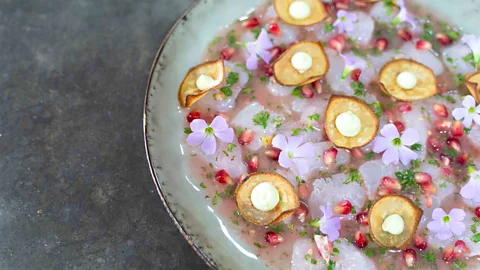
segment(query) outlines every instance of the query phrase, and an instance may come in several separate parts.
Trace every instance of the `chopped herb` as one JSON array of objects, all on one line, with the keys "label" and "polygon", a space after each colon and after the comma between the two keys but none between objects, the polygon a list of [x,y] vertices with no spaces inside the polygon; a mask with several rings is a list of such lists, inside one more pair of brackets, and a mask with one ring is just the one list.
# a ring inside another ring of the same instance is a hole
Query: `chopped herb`
[{"label": "chopped herb", "polygon": [[300,184],[304,184],[305,182],[306,181],[302,179],[298,176],[296,176],[296,181],[298,186],[300,186]]},{"label": "chopped herb", "polygon": [[310,264],[316,265],[317,264],[317,260],[313,259],[312,258],[310,262],[312,263]]},{"label": "chopped herb", "polygon": [[309,225],[316,228],[320,228],[320,220],[321,219],[317,218],[312,220],[309,222]]},{"label": "chopped herb", "polygon": [[287,227],[291,230],[293,231],[294,229],[294,225],[292,224],[287,224]]},{"label": "chopped herb", "polygon": [[227,85],[231,86],[238,82],[239,80],[239,73],[235,72],[230,72],[226,80]]},{"label": "chopped herb", "polygon": [[241,128],[235,127],[234,129],[236,134],[239,135],[241,135],[242,134],[244,130]]},{"label": "chopped herb", "polygon": [[371,258],[375,256],[376,254],[375,250],[371,249],[367,249],[363,252],[370,258]]},{"label": "chopped herb", "polygon": [[429,252],[425,253],[420,253],[420,257],[424,260],[425,260],[430,263],[433,264],[435,264],[435,260],[436,261],[434,252],[431,249]]},{"label": "chopped herb", "polygon": [[242,68],[244,71],[248,73],[249,71],[246,66],[245,64],[241,63],[236,63],[235,66],[238,67]]},{"label": "chopped herb", "polygon": [[429,41],[433,41],[433,26],[430,22],[426,22],[424,25],[424,33],[421,35],[422,39]]},{"label": "chopped herb", "polygon": [[371,208],[372,204],[372,201],[368,201],[366,204],[365,208],[367,211]]},{"label": "chopped herb", "polygon": [[353,207],[352,205],[351,214],[356,214],[356,210],[354,205]]},{"label": "chopped herb", "polygon": [[261,126],[265,129],[266,129],[268,121],[270,117],[270,113],[266,111],[264,111],[257,113],[253,118],[253,122],[257,125]]},{"label": "chopped herb", "polygon": [[296,129],[292,129],[292,135],[290,136],[298,136],[301,130],[301,128],[294,128]]},{"label": "chopped herb", "polygon": [[232,96],[232,89],[231,91],[230,87],[226,86],[224,88],[223,86],[220,90],[220,92],[222,92],[225,96],[230,97],[228,96]]},{"label": "chopped herb", "polygon": [[463,269],[467,267],[467,264],[457,259],[453,264],[453,265],[455,268],[456,269]]},{"label": "chopped herb", "polygon": [[212,174],[210,171],[208,174],[207,172],[206,178],[208,179],[212,179]]},{"label": "chopped herb", "polygon": [[474,224],[473,223],[470,227],[470,228],[472,232],[472,233],[476,234],[477,232],[477,226]]},{"label": "chopped herb", "polygon": [[410,187],[416,187],[418,186],[414,178],[414,174],[412,170],[405,170],[402,172],[396,172],[395,174],[398,179],[399,179],[401,184],[404,189]]},{"label": "chopped herb", "polygon": [[240,214],[239,210],[235,210],[234,213],[235,216],[238,217],[240,216]]},{"label": "chopped herb", "polygon": [[364,58],[366,58],[367,55],[363,52],[361,51],[356,47],[352,47],[352,49],[351,49],[353,54],[356,56]]},{"label": "chopped herb", "polygon": [[386,253],[386,249],[384,248],[380,248],[380,250],[379,250],[381,255],[385,255]]},{"label": "chopped herb", "polygon": [[303,130],[306,132],[313,132],[316,130],[314,128],[309,125],[307,125]]},{"label": "chopped herb", "polygon": [[447,36],[453,40],[455,40],[459,38],[460,36],[460,35],[457,31],[450,29],[451,30],[447,30],[445,33]]},{"label": "chopped herb", "polygon": [[228,157],[230,155],[226,152],[228,151],[223,150],[224,155]]},{"label": "chopped herb", "polygon": [[231,152],[232,152],[233,148],[237,147],[236,146],[236,145],[232,143],[228,143],[227,148],[228,146],[228,151]]},{"label": "chopped herb", "polygon": [[262,28],[255,28],[257,29],[252,29],[251,32],[254,36],[256,40],[258,38],[262,30]]},{"label": "chopped herb", "polygon": [[260,77],[260,81],[265,83],[270,81],[270,78],[266,76],[262,76],[264,77]]},{"label": "chopped herb", "polygon": [[471,130],[470,128],[465,128],[464,126],[464,132],[467,134],[469,134]]},{"label": "chopped herb", "polygon": [[457,101],[451,96],[438,94],[439,95],[436,95],[434,96],[440,99],[444,100],[452,104],[453,104]]},{"label": "chopped herb", "polygon": [[266,247],[260,244],[255,242],[254,244],[257,248],[261,248],[262,249]]},{"label": "chopped herb", "polygon": [[475,242],[476,243],[480,242],[480,233],[476,234],[471,237],[471,241]]},{"label": "chopped herb", "polygon": [[209,42],[208,46],[211,47],[218,43],[222,38],[223,37],[217,36],[215,37]]},{"label": "chopped herb", "polygon": [[228,33],[227,38],[229,46],[233,48],[237,48],[238,46],[235,34],[235,30],[232,30]]},{"label": "chopped herb", "polygon": [[192,132],[191,128],[184,128],[184,133],[187,134],[191,134],[193,131]]},{"label": "chopped herb", "polygon": [[445,182],[441,184],[438,186],[441,188],[446,188],[447,187]]},{"label": "chopped herb", "polygon": [[217,205],[217,192],[212,200],[212,205],[215,205],[213,206]]},{"label": "chopped herb", "polygon": [[464,80],[465,80],[465,76],[463,74],[459,73],[458,73],[455,78],[455,82],[458,87],[459,85],[463,84]]},{"label": "chopped herb", "polygon": [[465,62],[472,64],[474,67],[474,57],[473,53],[469,53],[469,54],[462,58]]},{"label": "chopped herb", "polygon": [[311,121],[318,121],[320,116],[318,115],[320,114],[315,114],[308,116],[308,119]]},{"label": "chopped herb", "polygon": [[457,155],[457,152],[453,149],[444,149],[443,153],[447,156],[454,157],[458,156]]},{"label": "chopped herb", "polygon": [[324,25],[324,33],[328,33],[333,31],[334,30],[334,26],[332,24],[326,23]]},{"label": "chopped herb", "polygon": [[283,226],[282,225],[274,226],[270,225],[272,226],[269,226],[270,229],[276,232],[283,232],[284,230]]},{"label": "chopped herb", "polygon": [[351,168],[350,171],[348,178],[342,183],[345,184],[349,184],[355,182],[357,182],[360,186],[361,184],[360,179],[360,175],[357,169],[355,169]]},{"label": "chopped herb", "polygon": [[352,82],[351,85],[351,87],[354,91],[354,95],[357,96],[365,96],[364,85],[360,82]]},{"label": "chopped herb", "polygon": [[411,146],[410,147],[412,150],[417,151],[421,151],[422,149],[422,145],[418,143],[416,143]]},{"label": "chopped herb", "polygon": [[366,160],[370,160],[374,157],[375,153],[374,152],[370,152],[368,153],[367,153],[365,157],[366,157]]},{"label": "chopped herb", "polygon": [[395,268],[394,264],[389,264],[388,269],[390,270],[394,270]]},{"label": "chopped herb", "polygon": [[336,263],[335,261],[330,260],[327,270],[334,270]]},{"label": "chopped herb", "polygon": [[251,94],[253,93],[253,90],[249,88],[246,88],[242,90],[241,93],[244,94],[248,94],[246,95]]},{"label": "chopped herb", "polygon": [[376,101],[372,103],[371,102],[370,106],[377,116],[377,117],[381,117],[383,111],[382,106],[382,104],[378,101]]},{"label": "chopped herb", "polygon": [[297,97],[301,99],[303,99],[303,96],[301,92],[301,87],[297,87],[291,92],[291,96],[293,96]]},{"label": "chopped herb", "polygon": [[301,232],[298,234],[302,237],[308,234],[306,233],[308,232]]},{"label": "chopped herb", "polygon": [[202,181],[200,184],[200,187],[205,188],[206,188],[206,186]]},{"label": "chopped herb", "polygon": [[307,261],[310,259],[311,255],[307,253],[304,258],[305,258],[306,262]]},{"label": "chopped herb", "polygon": [[382,34],[381,30],[376,30],[375,33],[376,36],[380,36]]},{"label": "chopped herb", "polygon": [[445,60],[448,62],[453,64],[453,59],[450,57],[449,57]]},{"label": "chopped herb", "polygon": [[338,255],[340,252],[338,248],[333,248],[333,253],[336,255]]},{"label": "chopped herb", "polygon": [[436,160],[431,159],[431,160],[428,161],[428,164],[435,166],[440,167],[440,163]]}]

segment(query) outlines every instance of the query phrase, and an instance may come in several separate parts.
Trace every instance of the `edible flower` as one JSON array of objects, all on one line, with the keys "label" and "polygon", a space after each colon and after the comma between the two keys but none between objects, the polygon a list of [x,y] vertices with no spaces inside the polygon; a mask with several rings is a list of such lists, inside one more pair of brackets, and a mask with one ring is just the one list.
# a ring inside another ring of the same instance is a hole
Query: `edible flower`
[{"label": "edible flower", "polygon": [[400,135],[395,125],[393,124],[387,124],[380,130],[381,136],[377,136],[373,141],[373,152],[378,153],[385,151],[382,156],[382,160],[385,165],[394,164],[398,164],[399,160],[406,166],[413,160],[418,159],[418,154],[413,151],[407,146],[411,146],[419,141],[419,135],[417,130],[410,128],[406,129],[400,137]]},{"label": "edible flower", "polygon": [[315,155],[313,149],[313,145],[310,143],[306,143],[302,145],[303,139],[297,136],[289,136],[288,139],[282,134],[278,134],[273,138],[272,143],[273,147],[277,148],[281,150],[279,157],[279,163],[281,167],[287,168],[291,168],[295,164],[300,174],[303,175],[307,174],[309,171],[309,166],[307,158],[314,158]]},{"label": "edible flower", "polygon": [[446,240],[450,238],[454,235],[458,236],[462,235],[465,231],[466,227],[464,223],[462,222],[465,217],[465,213],[462,209],[454,208],[450,211],[448,215],[446,213],[442,208],[435,208],[432,213],[432,220],[427,224],[427,228],[431,231],[435,233],[436,238],[440,240]]},{"label": "edible flower", "polygon": [[216,138],[220,139],[223,143],[231,143],[234,138],[234,133],[233,128],[229,128],[227,123],[225,119],[221,116],[216,116],[213,120],[209,126],[203,119],[197,119],[193,120],[190,124],[190,128],[192,132],[187,138],[187,143],[191,146],[197,146],[201,144],[201,149],[206,155],[210,155],[215,153],[216,149]]},{"label": "edible flower", "polygon": [[247,69],[252,70],[256,70],[258,66],[258,57],[259,57],[268,64],[269,64],[272,58],[272,54],[269,50],[273,48],[273,45],[270,39],[269,39],[267,31],[264,29],[262,29],[260,34],[255,42],[247,43],[247,49],[250,55],[247,60],[246,65]]},{"label": "edible flower", "polygon": [[337,27],[339,33],[349,32],[353,31],[355,27],[354,24],[358,19],[356,14],[347,12],[348,11],[343,10],[339,10],[337,13],[337,19],[332,26]]},{"label": "edible flower", "polygon": [[396,3],[397,5],[400,9],[400,11],[397,16],[393,19],[392,24],[396,25],[402,22],[406,22],[410,24],[414,30],[416,27],[416,23],[414,19],[408,15],[408,10],[404,2],[404,0],[397,0]]},{"label": "edible flower", "polygon": [[461,188],[460,192],[461,196],[466,199],[470,199],[473,200],[478,203],[480,202],[480,171],[474,171],[470,174],[470,178],[466,185]]},{"label": "edible flower", "polygon": [[323,207],[325,206],[321,206],[320,208],[323,213],[323,217],[320,219],[311,220],[310,225],[314,227],[319,228],[322,233],[328,236],[328,240],[331,242],[335,241],[339,236],[339,231],[341,227],[340,218],[341,217],[332,217],[333,213],[333,209],[329,206]]},{"label": "edible flower", "polygon": [[466,128],[470,128],[472,124],[473,120],[477,125],[480,125],[480,105],[475,107],[476,103],[474,97],[470,95],[466,95],[462,102],[463,108],[455,108],[452,112],[452,116],[456,119],[454,120],[459,120],[463,119],[462,123]]},{"label": "edible flower", "polygon": [[480,64],[480,36],[470,35],[464,35],[461,40],[463,42],[469,46],[473,53],[473,54],[475,69],[479,69],[478,68]]},{"label": "edible flower", "polygon": [[344,70],[342,74],[342,80],[346,78],[350,75],[353,70],[357,69],[361,69],[361,70],[365,69],[367,65],[365,60],[359,57],[349,57],[339,53],[339,54],[345,62],[345,66]]}]

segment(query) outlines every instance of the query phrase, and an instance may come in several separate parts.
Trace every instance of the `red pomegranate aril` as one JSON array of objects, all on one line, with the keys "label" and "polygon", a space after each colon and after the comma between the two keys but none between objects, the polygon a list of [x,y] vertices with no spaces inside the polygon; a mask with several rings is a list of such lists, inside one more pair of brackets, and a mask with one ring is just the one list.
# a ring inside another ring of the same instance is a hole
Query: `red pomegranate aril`
[{"label": "red pomegranate aril", "polygon": [[251,18],[250,18],[242,22],[242,24],[245,28],[250,29],[254,28],[260,25],[260,24],[259,20],[255,17]]},{"label": "red pomegranate aril", "polygon": [[387,49],[388,45],[388,40],[384,38],[378,38],[375,43],[376,49],[380,52],[382,52]]},{"label": "red pomegranate aril", "polygon": [[367,246],[368,244],[368,242],[365,236],[359,231],[357,231],[354,236],[356,245],[360,248],[363,248]]},{"label": "red pomegranate aril", "polygon": [[379,188],[377,192],[378,195],[380,196],[393,195],[397,193],[393,190],[386,188]]},{"label": "red pomegranate aril", "polygon": [[440,162],[440,164],[444,167],[450,167],[452,164],[452,158],[449,156],[442,154],[441,154],[439,158]]},{"label": "red pomegranate aril", "polygon": [[344,9],[342,10],[348,9],[348,4],[343,3],[339,2],[335,3],[335,8],[338,9]]},{"label": "red pomegranate aril", "polygon": [[340,34],[331,38],[328,42],[328,47],[339,52],[344,51],[342,50],[346,47],[345,46],[346,39],[344,35]]},{"label": "red pomegranate aril", "polygon": [[295,215],[299,221],[300,222],[302,223],[306,221],[305,220],[309,212],[308,207],[304,202],[300,202],[300,205],[298,209],[296,210]]},{"label": "red pomegranate aril", "polygon": [[442,170],[443,175],[448,177],[451,176],[452,172],[453,171],[449,168],[447,168],[443,167]]},{"label": "red pomegranate aril", "polygon": [[426,208],[431,208],[433,205],[433,201],[429,193],[426,193],[424,194],[426,203]]},{"label": "red pomegranate aril", "polygon": [[392,190],[399,191],[401,190],[401,186],[400,182],[397,181],[391,178],[391,177],[386,176],[382,178],[381,182],[382,186],[383,186],[388,189]]},{"label": "red pomegranate aril", "polygon": [[258,155],[253,155],[251,156],[250,156],[246,163],[247,163],[247,166],[250,173],[253,173],[257,171],[259,166],[259,164]]},{"label": "red pomegranate aril", "polygon": [[358,1],[354,1],[353,3],[356,7],[360,8],[364,8],[368,7],[368,6],[367,2],[360,1],[356,0]]},{"label": "red pomegranate aril", "polygon": [[276,46],[270,50],[271,56],[271,62],[273,62],[283,53],[283,49],[281,47],[277,46]]},{"label": "red pomegranate aril", "polygon": [[367,226],[369,225],[368,218],[368,212],[360,212],[362,213],[358,213],[355,218],[356,218],[357,223],[361,225]]},{"label": "red pomegranate aril", "polygon": [[186,118],[187,122],[191,123],[192,121],[196,119],[200,119],[201,118],[201,114],[200,111],[196,110],[194,110],[192,111],[188,114]]},{"label": "red pomegranate aril", "polygon": [[453,42],[452,41],[446,34],[442,33],[437,33],[436,36],[437,39],[442,45],[447,46],[445,45],[449,45]]},{"label": "red pomegranate aril", "polygon": [[264,67],[264,72],[265,76],[270,77],[274,75],[273,67],[269,65]]},{"label": "red pomegranate aril", "polygon": [[403,123],[399,121],[397,121],[393,122],[393,123],[397,129],[399,133],[403,133],[403,132],[405,129],[405,127]]},{"label": "red pomegranate aril", "polygon": [[351,155],[356,158],[359,159],[363,159],[365,156],[363,152],[362,152],[360,148],[354,148],[350,150]]},{"label": "red pomegranate aril", "polygon": [[265,241],[271,245],[277,245],[283,242],[284,240],[283,236],[280,235],[275,232],[270,231],[266,233],[265,237]]},{"label": "red pomegranate aril", "polygon": [[361,69],[356,69],[352,71],[350,75],[350,76],[352,80],[353,81],[357,81],[355,82],[359,81],[360,75],[361,77],[361,71],[362,73]]},{"label": "red pomegranate aril", "polygon": [[441,117],[448,117],[448,112],[446,106],[442,104],[434,104],[433,109],[435,115]]},{"label": "red pomegranate aril", "polygon": [[333,12],[334,9],[333,8],[331,4],[329,3],[324,2],[323,4],[327,13],[329,13]]},{"label": "red pomegranate aril", "polygon": [[303,85],[301,89],[301,93],[303,97],[308,99],[313,98],[314,94],[314,90],[308,85]]},{"label": "red pomegranate aril", "polygon": [[423,40],[418,40],[416,43],[416,49],[419,50],[428,50],[432,49],[432,45],[429,41]]},{"label": "red pomegranate aril", "polygon": [[404,29],[399,29],[397,33],[400,38],[405,41],[409,41],[412,40],[413,37],[411,33],[408,31]]},{"label": "red pomegranate aril", "polygon": [[426,183],[422,184],[419,184],[422,189],[423,189],[425,193],[432,194],[436,194],[437,192],[437,187],[432,183]]},{"label": "red pomegranate aril", "polygon": [[324,152],[323,157],[324,164],[328,166],[334,163],[335,163],[337,154],[338,154],[338,150],[337,149],[332,147]]},{"label": "red pomegranate aril", "polygon": [[265,155],[269,158],[275,161],[276,161],[280,158],[279,157],[281,151],[278,149],[270,149],[266,151],[265,150]]},{"label": "red pomegranate aril", "polygon": [[480,218],[480,206],[478,207],[476,207],[475,210],[475,214],[477,218]]},{"label": "red pomegranate aril", "polygon": [[238,136],[238,141],[240,145],[248,145],[253,139],[255,134],[252,130],[248,129],[246,131],[245,129],[239,137]]},{"label": "red pomegranate aril", "polygon": [[312,84],[312,86],[317,92],[317,93],[321,94],[323,91],[323,87],[320,81],[321,80],[316,80],[318,81],[314,81]]},{"label": "red pomegranate aril", "polygon": [[449,248],[444,249],[442,256],[442,258],[445,262],[450,263],[452,263],[453,262],[455,258],[454,253],[454,249],[453,247],[449,247]]},{"label": "red pomegranate aril", "polygon": [[427,246],[426,238],[423,237],[419,235],[416,235],[414,238],[414,246],[420,250],[424,250],[426,249],[428,245]]},{"label": "red pomegranate aril", "polygon": [[342,200],[344,201],[339,202],[333,209],[335,213],[345,215],[350,214],[352,209],[352,205],[350,201],[346,200]]},{"label": "red pomegranate aril", "polygon": [[224,170],[219,170],[215,175],[215,180],[219,183],[223,184],[227,184],[231,185],[233,182],[233,181],[229,174]]},{"label": "red pomegranate aril", "polygon": [[278,36],[282,35],[281,30],[278,24],[276,23],[272,23],[270,24],[269,24],[268,28],[271,34]]},{"label": "red pomegranate aril", "polygon": [[448,146],[449,146],[454,150],[457,152],[459,152],[461,149],[460,141],[456,138],[448,138],[446,142]]},{"label": "red pomegranate aril", "polygon": [[432,150],[436,152],[440,152],[441,150],[441,146],[439,141],[438,140],[438,139],[433,136],[429,136],[427,140],[428,147]]},{"label": "red pomegranate aril", "polygon": [[432,178],[430,174],[423,172],[418,172],[414,174],[414,178],[417,183],[419,184],[423,184],[430,183],[432,182]]},{"label": "red pomegranate aril", "polygon": [[451,130],[451,135],[455,137],[462,137],[464,134],[464,129],[463,125],[461,121],[457,121],[453,122]]},{"label": "red pomegranate aril", "polygon": [[454,256],[458,258],[459,257],[461,257],[466,254],[470,253],[470,250],[464,241],[460,240],[457,240],[454,245]]},{"label": "red pomegranate aril", "polygon": [[468,158],[468,154],[464,153],[463,153],[459,155],[457,159],[457,163],[461,165],[463,165],[467,164]]},{"label": "red pomegranate aril", "polygon": [[411,249],[405,249],[402,254],[405,264],[409,267],[414,267],[417,261],[417,254],[415,250]]},{"label": "red pomegranate aril", "polygon": [[222,58],[225,60],[230,60],[235,52],[235,49],[230,47],[225,47],[227,48],[222,49],[220,53]]},{"label": "red pomegranate aril", "polygon": [[307,199],[309,195],[310,192],[308,186],[305,184],[300,184],[298,187],[298,194],[301,199]]},{"label": "red pomegranate aril", "polygon": [[412,109],[411,105],[407,103],[399,103],[397,106],[397,110],[401,113],[403,113],[411,111]]},{"label": "red pomegranate aril", "polygon": [[451,122],[444,119],[440,119],[436,121],[434,125],[436,130],[437,131],[441,133],[445,133],[449,131],[452,125],[452,123]]}]

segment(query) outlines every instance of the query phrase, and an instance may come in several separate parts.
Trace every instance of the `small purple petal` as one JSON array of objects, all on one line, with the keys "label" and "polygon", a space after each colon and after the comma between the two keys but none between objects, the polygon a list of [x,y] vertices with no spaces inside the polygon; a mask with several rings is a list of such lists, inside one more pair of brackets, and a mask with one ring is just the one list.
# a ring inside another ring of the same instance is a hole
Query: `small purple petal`
[{"label": "small purple petal", "polygon": [[288,145],[287,141],[285,136],[281,134],[279,134],[275,136],[272,141],[272,146],[281,150],[286,150],[286,149]]},{"label": "small purple petal", "polygon": [[430,221],[427,225],[427,227],[430,231],[435,232],[440,232],[444,230],[443,226],[441,221],[435,220],[434,221]]},{"label": "small purple petal", "polygon": [[457,221],[450,221],[450,225],[451,233],[452,231],[455,235],[459,236],[463,234],[465,232],[466,228],[465,224],[461,222]]},{"label": "small purple petal", "polygon": [[344,17],[348,14],[347,11],[346,11],[342,9],[341,9],[337,11],[337,17],[339,18]]},{"label": "small purple petal", "polygon": [[268,64],[269,64],[272,58],[272,55],[270,51],[264,50],[262,50],[256,53],[260,56],[260,58],[263,60]]},{"label": "small purple petal", "polygon": [[299,147],[303,140],[301,137],[297,136],[289,136],[288,139],[288,149],[291,150],[295,150]]},{"label": "small purple petal", "polygon": [[412,128],[409,128],[405,130],[401,137],[401,141],[403,145],[410,146],[418,142],[419,140],[419,134],[417,130]]},{"label": "small purple petal", "polygon": [[353,22],[351,21],[345,21],[344,23],[344,27],[346,32],[350,32],[354,30],[355,28],[355,26]]},{"label": "small purple petal", "polygon": [[477,113],[480,113],[480,105],[478,105],[475,109],[476,114]]},{"label": "small purple petal", "polygon": [[256,53],[255,42],[251,42],[249,43],[248,43],[246,47],[247,47],[247,50],[251,56],[252,54],[255,55]]},{"label": "small purple petal", "polygon": [[474,184],[475,179],[470,179],[465,186],[464,185],[460,191],[461,196],[464,198],[468,199],[472,199],[475,197],[476,191],[476,187],[475,182]]},{"label": "small purple petal", "polygon": [[405,146],[403,146],[398,150],[400,161],[401,161],[403,165],[407,166],[412,160],[414,160],[418,158],[418,154],[409,148]]},{"label": "small purple petal", "polygon": [[222,141],[222,142],[226,143],[230,143],[233,141],[234,137],[234,132],[233,128],[229,128],[225,130],[219,132],[215,131],[214,135]]},{"label": "small purple petal", "polygon": [[258,60],[256,54],[251,54],[248,58],[246,62],[246,66],[248,70],[256,70],[258,67]]},{"label": "small purple petal", "polygon": [[259,51],[268,50],[274,47],[270,39],[266,30],[264,29],[262,29],[262,30],[256,42],[255,41],[256,47],[255,45],[257,54]]},{"label": "small purple petal", "polygon": [[444,217],[447,215],[445,211],[441,208],[437,208],[433,210],[432,215],[432,219],[435,220],[441,221],[443,218]]},{"label": "small purple petal", "polygon": [[228,129],[228,125],[224,117],[220,116],[216,116],[211,123],[210,126],[214,131],[218,131],[220,132],[225,130]]},{"label": "small purple petal", "polygon": [[190,130],[191,128],[192,132],[197,133],[201,132],[203,133],[208,126],[204,119],[194,119],[190,124]]},{"label": "small purple petal", "polygon": [[307,143],[297,148],[297,149],[294,154],[294,157],[297,158],[315,158],[314,147],[311,143]]},{"label": "small purple petal", "polygon": [[197,146],[204,142],[205,138],[206,138],[206,134],[204,133],[192,133],[188,135],[187,140],[187,144],[191,146]]},{"label": "small purple petal", "polygon": [[294,158],[293,161],[295,164],[301,176],[302,175],[306,175],[309,171],[309,166],[308,161],[302,158]]},{"label": "small purple petal", "polygon": [[398,164],[399,160],[399,153],[397,148],[395,147],[389,147],[384,153],[382,157],[382,160],[385,165],[394,164]]},{"label": "small purple petal", "polygon": [[474,114],[473,117],[474,122],[478,125],[480,125],[480,115],[478,114]]},{"label": "small purple petal", "polygon": [[330,227],[324,228],[324,226],[321,226],[320,231],[328,236],[329,241],[335,241],[339,236],[339,231],[337,229]]},{"label": "small purple petal", "polygon": [[291,167],[293,162],[292,161],[288,156],[288,155],[287,151],[281,151],[279,157],[279,165],[284,168],[289,168]]},{"label": "small purple petal", "polygon": [[215,153],[216,149],[216,140],[214,136],[212,135],[208,136],[207,136],[201,147],[202,150],[205,154],[210,155]]},{"label": "small purple petal", "polygon": [[437,239],[441,240],[443,240],[441,241],[446,240],[452,237],[453,235],[453,234],[449,229],[448,231],[444,231],[436,234]]},{"label": "small purple petal", "polygon": [[468,113],[468,109],[464,108],[455,108],[452,112],[452,116],[456,119],[454,120],[459,120],[464,118]]},{"label": "small purple petal", "polygon": [[327,219],[331,218],[333,214],[333,211],[331,207],[327,206],[326,207],[322,206],[320,208],[322,211],[324,215],[324,218]]},{"label": "small purple petal", "polygon": [[345,16],[347,20],[348,21],[352,22],[356,22],[358,19],[356,14],[351,12],[347,13],[346,12]]},{"label": "small purple petal", "polygon": [[480,184],[476,184],[476,194],[474,198],[473,199],[475,202],[480,203]]},{"label": "small purple petal", "polygon": [[388,140],[392,140],[395,138],[399,138],[400,136],[398,131],[395,125],[393,124],[386,124],[380,131],[381,135],[385,137]]},{"label": "small purple petal", "polygon": [[469,95],[465,96],[465,97],[462,102],[462,105],[467,109],[472,108],[470,107],[475,107],[475,100],[472,95]]},{"label": "small purple petal", "polygon": [[397,0],[396,3],[396,5],[400,7],[401,9],[405,9],[406,7],[404,3],[404,0]]},{"label": "small purple petal", "polygon": [[449,217],[452,219],[456,221],[462,221],[465,217],[465,213],[462,209],[454,208],[449,212]]},{"label": "small purple petal", "polygon": [[380,153],[386,150],[391,144],[391,140],[387,140],[387,139],[383,137],[377,136],[374,140],[372,144],[373,146],[372,148],[373,152],[378,153]]},{"label": "small purple petal", "polygon": [[469,128],[471,127],[473,120],[473,116],[470,114],[466,114],[464,120],[463,119],[462,124],[465,126],[463,127]]}]

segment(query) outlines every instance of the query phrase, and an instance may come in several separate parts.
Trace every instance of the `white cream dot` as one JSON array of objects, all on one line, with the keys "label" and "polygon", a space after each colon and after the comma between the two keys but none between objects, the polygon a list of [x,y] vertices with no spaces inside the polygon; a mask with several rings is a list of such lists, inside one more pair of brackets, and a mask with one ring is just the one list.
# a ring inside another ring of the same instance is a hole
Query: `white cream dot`
[{"label": "white cream dot", "polygon": [[295,1],[290,5],[289,9],[289,13],[291,17],[298,20],[302,20],[307,18],[309,17],[311,13],[311,9],[308,3],[307,3],[303,1]]},{"label": "white cream dot", "polygon": [[404,221],[402,217],[400,215],[396,214],[392,214],[385,219],[382,225],[382,230],[386,232],[390,233],[394,235],[398,235],[402,233],[404,229]]},{"label": "white cream dot", "polygon": [[304,73],[305,72],[312,67],[313,63],[313,59],[312,58],[308,53],[302,52],[297,52],[292,56],[291,61],[292,66],[300,73]]},{"label": "white cream dot", "polygon": [[415,74],[414,74],[410,72],[406,71],[399,74],[396,79],[396,83],[402,88],[408,90],[412,89],[416,86],[417,82],[417,78],[416,78]]},{"label": "white cream dot", "polygon": [[279,193],[275,186],[268,182],[262,182],[255,187],[252,191],[251,196],[251,200],[254,207],[259,210],[265,212],[274,209],[280,200]]},{"label": "white cream dot", "polygon": [[354,137],[360,132],[361,128],[361,122],[358,116],[354,114],[354,113],[350,111],[347,111],[342,113],[336,117],[335,124],[337,129],[343,136],[348,137]]},{"label": "white cream dot", "polygon": [[207,75],[203,75],[203,74],[199,76],[196,81],[196,86],[199,90],[203,91],[208,90],[210,89],[218,84],[218,81],[216,81],[211,77]]}]

